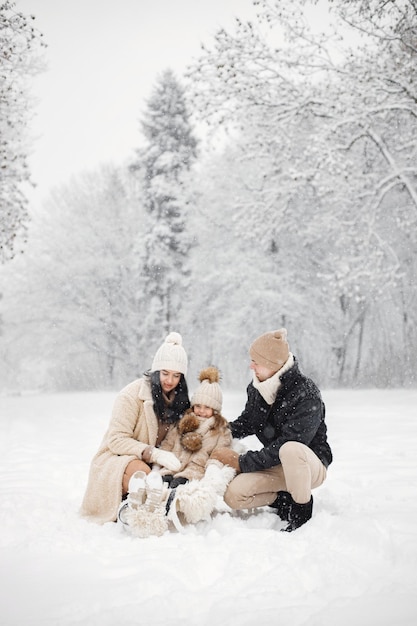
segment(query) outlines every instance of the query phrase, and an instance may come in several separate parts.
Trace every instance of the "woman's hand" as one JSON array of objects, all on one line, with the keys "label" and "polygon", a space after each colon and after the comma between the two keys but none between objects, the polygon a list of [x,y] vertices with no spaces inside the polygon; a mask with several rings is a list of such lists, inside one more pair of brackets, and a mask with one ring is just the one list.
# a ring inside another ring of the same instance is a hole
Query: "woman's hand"
[{"label": "woman's hand", "polygon": [[150,464],[151,464],[151,459],[152,451],[154,450],[154,446],[149,445],[143,450],[142,455],[142,459],[145,463]]},{"label": "woman's hand", "polygon": [[176,472],[180,469],[181,463],[175,455],[171,452],[163,450],[154,447],[150,456],[150,462],[155,463],[161,466],[166,468],[171,471]]}]

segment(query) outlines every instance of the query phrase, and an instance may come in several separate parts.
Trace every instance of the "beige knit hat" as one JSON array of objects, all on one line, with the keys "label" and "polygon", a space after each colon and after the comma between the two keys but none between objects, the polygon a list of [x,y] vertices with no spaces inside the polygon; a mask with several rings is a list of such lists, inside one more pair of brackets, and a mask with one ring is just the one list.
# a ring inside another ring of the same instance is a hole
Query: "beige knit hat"
[{"label": "beige knit hat", "polygon": [[278,371],[285,363],[289,357],[289,346],[287,340],[287,331],[284,327],[280,329],[268,332],[262,335],[255,340],[250,347],[249,351],[252,360],[258,364],[268,368],[273,371]]},{"label": "beige knit hat", "polygon": [[188,362],[187,354],[182,346],[182,338],[180,334],[176,332],[170,332],[167,336],[164,342],[157,351],[152,362],[151,371],[169,370],[170,371],[179,372],[186,375]]},{"label": "beige knit hat", "polygon": [[197,404],[205,405],[220,413],[222,408],[222,391],[219,384],[220,376],[219,370],[215,366],[210,366],[200,372],[199,379],[201,384],[198,386],[191,399],[191,407]]}]

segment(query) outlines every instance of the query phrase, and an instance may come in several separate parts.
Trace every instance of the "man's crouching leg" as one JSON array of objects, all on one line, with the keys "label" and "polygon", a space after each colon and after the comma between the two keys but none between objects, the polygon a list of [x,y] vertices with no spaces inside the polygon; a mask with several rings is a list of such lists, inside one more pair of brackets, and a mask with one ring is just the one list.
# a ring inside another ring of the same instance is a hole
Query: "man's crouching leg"
[{"label": "man's crouching leg", "polygon": [[257,472],[243,473],[237,475],[229,484],[224,495],[224,499],[227,505],[236,510],[255,508],[270,505],[276,500],[277,492],[286,488],[282,467],[277,466],[266,470]]},{"label": "man's crouching leg", "polygon": [[291,501],[289,509],[288,518],[289,524],[284,530],[288,532],[294,531],[306,523],[312,517],[313,505],[313,498],[310,490],[321,485],[326,477],[326,469],[320,460],[310,448],[298,442],[291,441],[284,444],[280,450],[280,457],[286,480],[288,491],[291,495]]}]

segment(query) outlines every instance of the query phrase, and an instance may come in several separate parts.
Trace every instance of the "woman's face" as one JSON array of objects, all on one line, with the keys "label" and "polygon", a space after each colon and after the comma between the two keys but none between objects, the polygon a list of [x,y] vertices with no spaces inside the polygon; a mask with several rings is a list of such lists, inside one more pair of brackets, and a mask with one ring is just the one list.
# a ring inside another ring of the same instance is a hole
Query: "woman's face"
[{"label": "woman's face", "polygon": [[180,381],[181,377],[181,373],[168,370],[160,370],[160,381],[162,389],[165,393],[169,393],[171,391],[176,388]]}]

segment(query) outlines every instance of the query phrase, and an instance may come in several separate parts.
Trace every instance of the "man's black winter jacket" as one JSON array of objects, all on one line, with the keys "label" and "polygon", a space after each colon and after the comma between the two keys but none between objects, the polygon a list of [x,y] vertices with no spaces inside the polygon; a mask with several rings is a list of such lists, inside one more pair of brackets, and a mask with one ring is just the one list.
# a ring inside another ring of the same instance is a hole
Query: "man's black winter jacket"
[{"label": "man's black winter jacket", "polygon": [[302,374],[295,359],[294,365],[279,378],[282,382],[273,405],[268,405],[251,382],[247,389],[247,401],[244,411],[236,420],[230,423],[233,437],[240,439],[255,434],[264,446],[260,451],[249,451],[239,456],[240,467],[242,472],[253,472],[269,468],[280,464],[279,455],[279,449],[286,441],[297,441],[309,446],[326,467],[332,462],[332,453],[327,440],[327,430],[325,422],[325,407],[319,390],[313,381]]}]

